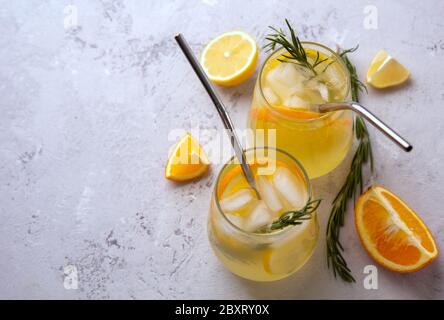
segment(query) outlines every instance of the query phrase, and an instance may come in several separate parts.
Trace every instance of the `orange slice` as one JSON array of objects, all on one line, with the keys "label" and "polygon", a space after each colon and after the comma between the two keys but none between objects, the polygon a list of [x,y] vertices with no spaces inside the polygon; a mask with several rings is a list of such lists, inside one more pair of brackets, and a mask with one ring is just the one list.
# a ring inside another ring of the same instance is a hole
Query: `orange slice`
[{"label": "orange slice", "polygon": [[[241,186],[238,188],[250,188],[249,184],[243,175],[241,165],[235,165],[222,177],[219,183],[218,192],[218,197],[220,198],[227,188],[227,187],[233,183]],[[282,161],[277,159],[263,158],[255,158],[252,160],[247,159],[249,165],[252,170],[254,176],[256,177],[258,168],[263,167],[267,167],[270,162],[274,163],[274,167],[280,166],[281,167],[287,167],[295,173],[299,173],[299,168],[291,166],[286,163]]]},{"label": "orange slice", "polygon": [[284,106],[274,106],[272,107],[285,116],[297,119],[312,119],[320,117],[320,113],[308,111],[303,109],[297,109]]},{"label": "orange slice", "polygon": [[176,144],[166,164],[165,173],[165,178],[176,181],[187,181],[202,176],[208,169],[210,163],[207,156],[202,148],[197,141],[193,138],[188,131]]},{"label": "orange slice", "polygon": [[[276,106],[272,106],[277,112],[285,116],[296,120],[309,119],[314,119],[320,117],[320,113],[287,107],[285,106],[278,106],[274,105]],[[256,120],[269,121],[273,120],[270,115],[270,111],[263,107],[253,107],[251,111],[251,117]]]},{"label": "orange slice", "polygon": [[268,116],[268,112],[265,108],[261,107],[252,107],[250,111],[250,114],[251,120],[260,121],[262,121],[267,120]]},{"label": "orange slice", "polygon": [[355,221],[358,233],[365,248],[373,259],[382,265],[394,271],[401,272],[411,272],[422,268],[435,259],[438,253],[437,246],[431,233],[423,222],[411,208],[397,196],[382,186],[373,186],[360,196],[355,207]]}]

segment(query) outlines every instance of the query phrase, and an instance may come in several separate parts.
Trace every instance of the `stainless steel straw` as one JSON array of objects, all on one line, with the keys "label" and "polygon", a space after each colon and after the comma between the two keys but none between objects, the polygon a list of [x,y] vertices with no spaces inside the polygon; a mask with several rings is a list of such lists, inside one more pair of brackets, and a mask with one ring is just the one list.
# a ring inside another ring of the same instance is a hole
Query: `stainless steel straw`
[{"label": "stainless steel straw", "polygon": [[234,149],[237,158],[241,165],[242,170],[249,184],[257,194],[258,198],[260,198],[250,166],[247,163],[245,152],[240,143],[238,138],[235,133],[233,124],[225,107],[222,101],[216,92],[197,59],[182,34],[178,34],[175,39],[204,87],[209,95],[215,106],[222,120],[223,124],[229,135],[231,143]]},{"label": "stainless steel straw", "polygon": [[363,117],[368,121],[380,131],[399,146],[405,151],[408,152],[412,150],[413,146],[409,143],[397,133],[388,126],[362,105],[356,102],[341,102],[337,103],[329,103],[316,105],[318,111],[322,113],[333,111],[349,109],[357,113]]}]

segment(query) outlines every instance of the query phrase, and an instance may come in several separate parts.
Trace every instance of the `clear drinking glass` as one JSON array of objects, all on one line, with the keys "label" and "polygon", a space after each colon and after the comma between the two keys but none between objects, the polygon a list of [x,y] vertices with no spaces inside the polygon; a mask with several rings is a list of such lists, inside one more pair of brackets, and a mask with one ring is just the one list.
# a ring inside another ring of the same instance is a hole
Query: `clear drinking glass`
[{"label": "clear drinking glass", "polygon": [[[307,111],[303,106],[308,102],[314,103],[350,101],[351,97],[349,72],[339,56],[329,48],[315,42],[301,42],[308,56],[313,58],[319,52],[321,59],[328,59],[317,67],[320,71],[319,80],[307,74],[307,69],[296,67],[297,73],[293,72],[293,64],[280,62],[276,60],[286,53],[285,49],[279,49],[272,53],[263,64],[255,87],[249,115],[249,126],[255,133],[257,129],[264,129],[265,139],[263,145],[266,145],[268,130],[275,129],[277,148],[287,151],[298,159],[304,167],[310,178],[315,178],[328,173],[341,163],[345,157],[352,143],[353,137],[353,124],[354,116],[351,111],[338,111],[325,114],[319,114]],[[284,102],[276,92],[286,97]],[[320,69],[328,66],[324,73]],[[293,95],[289,95],[293,92],[297,93]]]},{"label": "clear drinking glass", "polygon": [[[208,234],[211,246],[216,255],[228,270],[241,277],[257,281],[271,281],[280,279],[288,276],[303,266],[313,253],[318,239],[319,228],[316,211],[312,214],[310,218],[299,225],[291,225],[279,230],[264,233],[245,229],[234,223],[228,212],[223,210],[221,204],[228,189],[232,188],[244,190],[249,187],[235,158],[231,158],[223,167],[219,174],[214,188],[209,212],[208,225]],[[263,159],[268,159],[268,164],[274,163],[276,167],[268,172],[270,181],[274,181],[274,186],[278,188],[277,174],[281,172],[291,173],[294,184],[279,190],[286,192],[287,200],[296,200],[305,205],[308,199],[313,199],[312,190],[309,179],[304,169],[298,161],[287,152],[272,148],[258,148],[246,150],[247,159],[254,159],[249,163],[256,177],[256,162],[264,164]],[[246,222],[250,218],[249,214],[255,209],[243,209]],[[265,155],[260,159],[255,155],[259,151]],[[295,187],[299,190],[296,192],[290,191]],[[284,210],[293,209],[291,205]],[[265,193],[261,193],[262,197],[265,198]]]}]

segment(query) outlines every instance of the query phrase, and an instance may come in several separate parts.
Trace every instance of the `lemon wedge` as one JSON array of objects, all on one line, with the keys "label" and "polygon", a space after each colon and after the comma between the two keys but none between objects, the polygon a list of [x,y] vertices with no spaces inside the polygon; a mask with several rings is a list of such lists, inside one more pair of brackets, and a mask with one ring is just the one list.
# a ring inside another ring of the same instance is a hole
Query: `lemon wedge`
[{"label": "lemon wedge", "polygon": [[257,45],[253,38],[245,32],[239,31],[232,31],[223,34],[210,41],[203,51],[201,58],[201,63],[210,80],[218,84],[228,86],[236,85],[245,81],[254,72],[258,58],[258,50]]},{"label": "lemon wedge", "polygon": [[208,170],[210,162],[209,162],[208,158],[200,144],[193,138],[188,131],[175,145],[172,152],[167,161],[165,171],[165,178],[176,181],[187,181],[201,176]]},{"label": "lemon wedge", "polygon": [[385,88],[394,86],[399,85],[403,83],[409,78],[410,72],[401,64],[384,50],[380,50],[376,55],[372,61],[368,69],[366,81],[370,84],[376,88]]}]

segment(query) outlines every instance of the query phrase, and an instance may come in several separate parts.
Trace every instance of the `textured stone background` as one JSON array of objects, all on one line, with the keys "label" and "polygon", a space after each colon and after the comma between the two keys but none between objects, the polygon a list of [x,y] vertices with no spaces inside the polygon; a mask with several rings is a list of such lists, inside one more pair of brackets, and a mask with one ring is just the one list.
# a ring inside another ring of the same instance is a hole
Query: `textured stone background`
[{"label": "textured stone background", "polygon": [[[379,289],[368,291],[363,286],[363,267],[373,263],[358,241],[350,210],[343,233],[346,256],[357,279],[357,284],[347,285],[334,279],[326,267],[324,232],[330,201],[343,179],[349,160],[331,174],[315,181],[316,193],[325,200],[320,210],[322,236],[314,256],[302,270],[286,280],[264,284],[245,281],[228,273],[212,254],[206,235],[206,219],[212,185],[218,165],[204,179],[185,185],[175,185],[162,178],[169,145],[168,133],[177,128],[221,129],[221,123],[203,89],[173,41],[174,33],[184,32],[196,53],[214,36],[231,29],[246,29],[261,45],[268,25],[281,25],[285,17],[290,18],[303,38],[346,47],[361,44],[353,58],[362,77],[370,60],[378,49],[386,48],[412,71],[412,81],[402,88],[380,92],[370,89],[363,102],[410,140],[414,146],[413,153],[406,154],[373,130],[376,165],[375,182],[388,186],[410,203],[429,225],[440,245],[444,245],[442,202],[444,173],[442,160],[444,156],[444,83],[443,76],[444,43],[443,2],[436,0],[423,4],[417,1],[224,1],[220,0],[190,1],[55,1],[0,1],[0,298],[386,298],[444,298],[443,257],[416,274],[400,275],[379,268]],[[244,128],[255,76],[239,87],[220,90],[239,128]],[[365,5],[374,5],[378,12],[378,30],[368,30],[363,27]],[[78,273],[78,289],[71,289],[65,274],[70,268]],[[77,10],[78,22],[72,26],[69,13]],[[208,136],[201,141],[207,146],[215,137]]]}]

